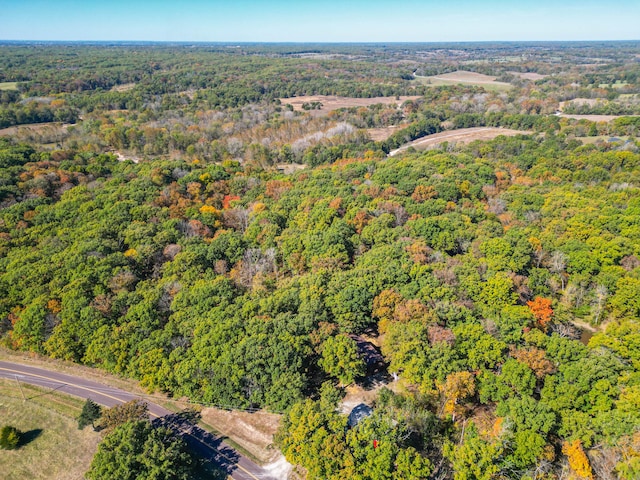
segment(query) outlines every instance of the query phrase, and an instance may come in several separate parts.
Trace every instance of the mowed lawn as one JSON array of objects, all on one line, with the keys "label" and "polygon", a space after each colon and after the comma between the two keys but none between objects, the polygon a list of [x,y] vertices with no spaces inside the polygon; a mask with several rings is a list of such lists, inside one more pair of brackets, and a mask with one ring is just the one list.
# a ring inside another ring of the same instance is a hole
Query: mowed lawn
[{"label": "mowed lawn", "polygon": [[[82,479],[88,469],[101,437],[90,426],[81,431],[77,429],[77,418],[84,403],[81,399],[22,384],[22,392],[15,381],[0,379],[0,425],[11,425],[26,433],[26,444],[16,450],[10,451],[0,450],[0,477],[4,480],[19,480],[42,479],[71,480]],[[22,394],[26,397],[28,401],[23,401]]]}]

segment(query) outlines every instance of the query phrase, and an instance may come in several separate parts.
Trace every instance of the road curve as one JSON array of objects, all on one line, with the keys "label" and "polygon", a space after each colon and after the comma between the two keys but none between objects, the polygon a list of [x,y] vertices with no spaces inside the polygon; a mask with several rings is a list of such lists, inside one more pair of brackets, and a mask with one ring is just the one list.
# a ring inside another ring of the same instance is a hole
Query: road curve
[{"label": "road curve", "polygon": [[198,453],[204,457],[211,460],[224,469],[233,480],[283,480],[268,473],[264,469],[231,448],[220,439],[184,419],[178,415],[135,394],[116,388],[110,387],[82,378],[44,369],[10,362],[0,361],[0,378],[4,378],[30,384],[84,398],[89,398],[102,405],[110,407],[136,399],[141,399],[147,403],[150,416],[154,422],[159,422],[170,425],[181,433],[185,441]]}]

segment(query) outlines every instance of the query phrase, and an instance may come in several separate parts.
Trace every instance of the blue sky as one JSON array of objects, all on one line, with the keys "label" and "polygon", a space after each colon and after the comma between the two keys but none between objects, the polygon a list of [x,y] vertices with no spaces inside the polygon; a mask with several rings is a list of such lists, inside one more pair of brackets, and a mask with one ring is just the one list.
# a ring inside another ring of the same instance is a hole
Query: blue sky
[{"label": "blue sky", "polygon": [[0,0],[0,40],[141,40],[170,41],[357,42],[539,40],[617,40],[640,39],[640,0],[613,0],[608,2],[587,0],[550,1],[462,0],[439,1],[425,0],[344,0],[306,1],[274,0],[270,1],[250,0],[221,1],[211,0],[101,0]]}]

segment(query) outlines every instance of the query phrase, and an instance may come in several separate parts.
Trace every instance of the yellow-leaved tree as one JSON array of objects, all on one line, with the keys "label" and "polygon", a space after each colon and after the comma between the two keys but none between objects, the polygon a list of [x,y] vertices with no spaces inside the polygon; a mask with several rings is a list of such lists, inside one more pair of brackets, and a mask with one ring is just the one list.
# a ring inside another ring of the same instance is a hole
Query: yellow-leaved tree
[{"label": "yellow-leaved tree", "polygon": [[589,460],[583,448],[580,440],[577,439],[572,442],[566,442],[563,444],[562,451],[568,458],[570,468],[576,475],[580,479],[594,480],[594,477]]}]

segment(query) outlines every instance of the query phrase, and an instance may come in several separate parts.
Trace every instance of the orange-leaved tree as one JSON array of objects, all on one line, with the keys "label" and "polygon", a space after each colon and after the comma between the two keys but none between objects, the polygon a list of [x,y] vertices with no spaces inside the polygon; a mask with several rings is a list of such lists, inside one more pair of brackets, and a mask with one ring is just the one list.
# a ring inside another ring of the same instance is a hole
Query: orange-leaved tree
[{"label": "orange-leaved tree", "polygon": [[542,330],[546,331],[550,322],[551,322],[553,315],[553,310],[551,307],[552,302],[550,299],[542,297],[535,297],[533,301],[526,302],[528,306],[535,317],[538,324]]}]

